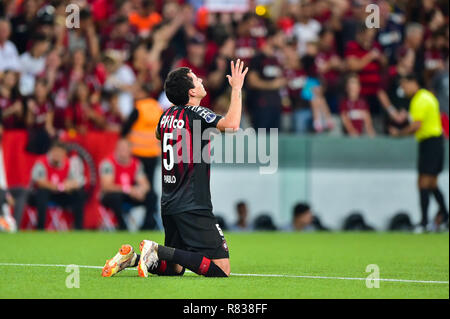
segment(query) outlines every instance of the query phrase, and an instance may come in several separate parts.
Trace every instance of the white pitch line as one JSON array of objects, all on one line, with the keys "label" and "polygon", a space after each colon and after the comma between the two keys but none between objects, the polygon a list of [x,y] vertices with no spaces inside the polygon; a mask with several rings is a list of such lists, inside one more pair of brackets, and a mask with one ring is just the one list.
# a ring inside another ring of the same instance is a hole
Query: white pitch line
[{"label": "white pitch line", "polygon": [[[304,275],[294,275],[272,274],[247,274],[231,273],[232,276],[253,277],[270,277],[293,278],[318,279],[323,279],[346,280],[357,280],[364,281],[368,278],[346,277],[320,276]],[[449,281],[434,281],[418,280],[396,279],[384,279],[386,278],[375,279],[371,278],[370,280],[378,281],[395,282],[414,283],[437,284],[449,284]],[[31,264],[9,263],[0,263],[0,266],[16,266],[39,267],[66,267],[70,265],[54,264]],[[102,269],[102,266],[76,265],[81,268],[98,269]],[[133,268],[128,268],[125,270],[136,270]]]}]

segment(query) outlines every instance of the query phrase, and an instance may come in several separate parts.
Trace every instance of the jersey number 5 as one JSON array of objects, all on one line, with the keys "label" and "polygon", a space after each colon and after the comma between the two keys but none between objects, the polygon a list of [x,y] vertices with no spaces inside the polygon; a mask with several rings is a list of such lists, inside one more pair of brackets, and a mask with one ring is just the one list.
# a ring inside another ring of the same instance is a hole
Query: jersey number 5
[{"label": "jersey number 5", "polygon": [[163,164],[165,169],[168,171],[172,170],[172,169],[174,165],[174,155],[173,146],[169,144],[168,143],[169,139],[172,140],[173,138],[173,133],[166,133],[164,134],[163,143],[163,153],[167,154],[166,158],[163,159]]}]

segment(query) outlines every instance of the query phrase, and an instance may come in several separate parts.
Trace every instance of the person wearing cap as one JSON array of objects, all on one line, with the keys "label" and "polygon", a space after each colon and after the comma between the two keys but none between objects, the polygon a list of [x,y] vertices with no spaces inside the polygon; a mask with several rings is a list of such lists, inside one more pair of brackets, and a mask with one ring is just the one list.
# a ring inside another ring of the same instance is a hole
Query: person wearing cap
[{"label": "person wearing cap", "polygon": [[393,136],[403,136],[414,135],[419,144],[418,151],[418,185],[420,196],[420,205],[422,217],[421,221],[417,228],[418,232],[428,231],[432,228],[428,223],[428,208],[431,194],[434,196],[439,206],[439,212],[443,217],[441,220],[441,224],[448,222],[448,212],[443,195],[438,186],[438,175],[442,172],[444,165],[444,142],[439,103],[435,96],[429,91],[420,87],[417,77],[413,74],[409,74],[402,77],[400,81],[401,87],[407,96],[411,97],[409,113],[410,121],[409,125],[402,129],[390,127],[390,134]]}]

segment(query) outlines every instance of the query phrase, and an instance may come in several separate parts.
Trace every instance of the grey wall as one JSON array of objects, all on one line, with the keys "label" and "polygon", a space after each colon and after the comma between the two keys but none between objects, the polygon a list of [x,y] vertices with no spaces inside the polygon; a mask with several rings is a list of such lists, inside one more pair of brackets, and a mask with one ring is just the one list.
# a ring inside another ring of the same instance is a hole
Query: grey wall
[{"label": "grey wall", "polygon": [[[273,174],[265,175],[260,173],[258,164],[213,164],[211,174],[211,189],[214,212],[224,217],[229,224],[235,222],[235,205],[237,201],[244,200],[248,203],[251,219],[264,212],[270,212],[278,226],[282,227],[290,222],[292,207],[299,201],[308,201],[325,225],[333,229],[341,228],[343,220],[351,211],[358,210],[363,213],[369,224],[380,230],[386,229],[391,216],[400,210],[407,210],[415,222],[419,221],[418,195],[416,189],[416,150],[417,144],[413,138],[396,139],[386,138],[362,138],[356,139],[341,137],[314,137],[278,136],[278,170]],[[449,200],[448,141],[446,141],[446,168],[439,181],[448,205]],[[158,167],[156,190],[160,191],[160,171]],[[433,201],[430,208],[431,216],[438,210]]]}]

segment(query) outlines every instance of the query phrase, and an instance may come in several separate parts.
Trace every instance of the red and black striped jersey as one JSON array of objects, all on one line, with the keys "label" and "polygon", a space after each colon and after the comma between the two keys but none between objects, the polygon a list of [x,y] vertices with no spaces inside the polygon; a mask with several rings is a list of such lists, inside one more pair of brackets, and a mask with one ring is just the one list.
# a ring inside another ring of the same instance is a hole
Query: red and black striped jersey
[{"label": "red and black striped jersey", "polygon": [[202,106],[172,106],[162,114],[157,127],[161,141],[162,192],[161,201],[161,214],[170,215],[195,210],[212,211],[212,207],[210,191],[210,133],[215,130],[218,122],[223,117]]}]

